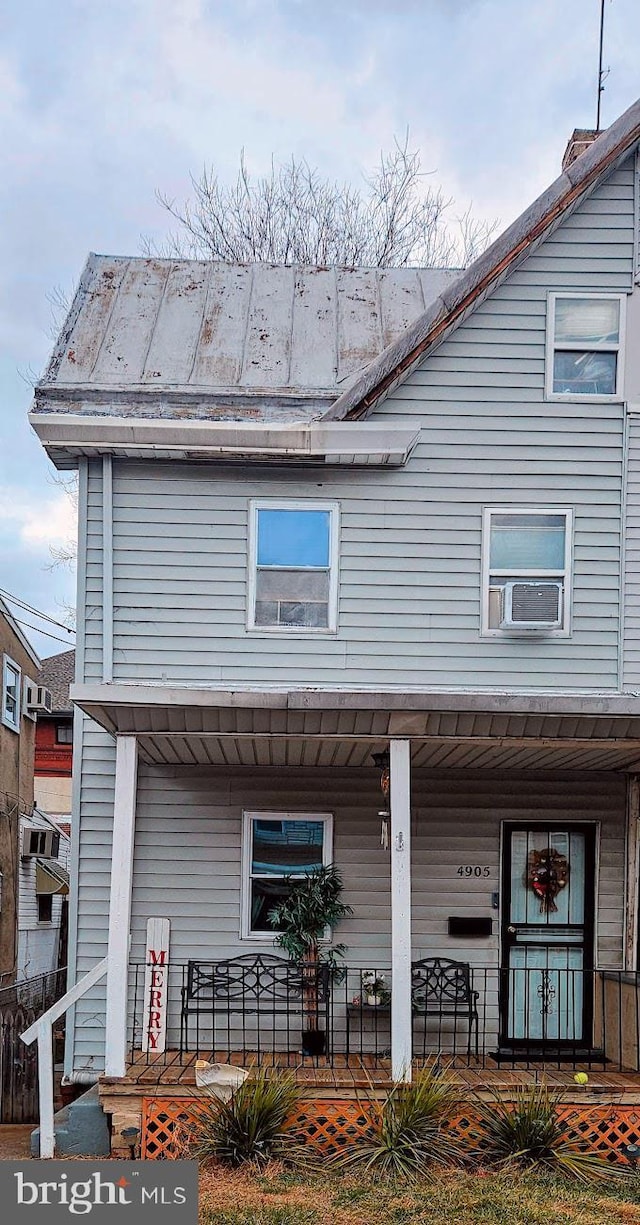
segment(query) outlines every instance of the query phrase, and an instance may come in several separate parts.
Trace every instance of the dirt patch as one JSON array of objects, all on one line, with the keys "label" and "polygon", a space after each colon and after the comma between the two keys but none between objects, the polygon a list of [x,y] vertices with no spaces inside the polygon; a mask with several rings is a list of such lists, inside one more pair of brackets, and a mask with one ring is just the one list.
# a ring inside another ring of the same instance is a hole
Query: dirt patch
[{"label": "dirt patch", "polygon": [[30,1137],[35,1125],[14,1125],[6,1124],[0,1126],[0,1160],[22,1160],[30,1158]]}]

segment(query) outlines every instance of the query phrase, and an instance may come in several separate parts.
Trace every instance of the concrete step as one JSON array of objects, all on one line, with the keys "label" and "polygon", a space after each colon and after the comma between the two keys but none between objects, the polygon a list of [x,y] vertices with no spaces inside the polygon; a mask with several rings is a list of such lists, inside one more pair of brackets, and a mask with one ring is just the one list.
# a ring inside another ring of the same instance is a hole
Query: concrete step
[{"label": "concrete step", "polygon": [[[57,1112],[54,1118],[56,1156],[83,1156],[108,1157],[110,1153],[110,1136],[107,1118],[98,1099],[98,1088],[97,1083],[71,1103]],[[31,1133],[31,1153],[35,1158],[39,1153],[39,1127]]]}]

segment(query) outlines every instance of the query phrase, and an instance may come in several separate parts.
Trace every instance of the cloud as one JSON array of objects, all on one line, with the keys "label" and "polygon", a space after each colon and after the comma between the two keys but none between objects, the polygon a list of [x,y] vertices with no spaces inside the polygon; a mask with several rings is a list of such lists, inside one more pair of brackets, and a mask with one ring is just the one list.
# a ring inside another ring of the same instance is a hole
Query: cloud
[{"label": "cloud", "polygon": [[52,547],[64,545],[75,538],[77,527],[76,511],[71,498],[64,491],[47,498],[28,498],[23,488],[5,486],[0,488],[0,520],[3,525],[4,534],[15,536],[16,531],[23,546],[30,550],[41,553]]}]

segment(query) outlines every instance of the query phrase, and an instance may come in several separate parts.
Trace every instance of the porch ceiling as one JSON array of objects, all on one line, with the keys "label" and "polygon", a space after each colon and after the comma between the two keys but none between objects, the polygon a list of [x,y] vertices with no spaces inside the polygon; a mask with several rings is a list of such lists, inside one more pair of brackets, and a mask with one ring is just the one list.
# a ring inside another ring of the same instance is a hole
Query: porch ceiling
[{"label": "porch ceiling", "polygon": [[222,692],[210,690],[178,690],[155,686],[76,686],[71,695],[79,706],[112,734],[136,734],[143,759],[157,764],[262,767],[363,767],[371,765],[371,753],[385,747],[390,737],[411,738],[413,766],[428,769],[559,770],[640,771],[640,698],[602,695],[541,697],[488,694],[435,694],[292,692]]}]

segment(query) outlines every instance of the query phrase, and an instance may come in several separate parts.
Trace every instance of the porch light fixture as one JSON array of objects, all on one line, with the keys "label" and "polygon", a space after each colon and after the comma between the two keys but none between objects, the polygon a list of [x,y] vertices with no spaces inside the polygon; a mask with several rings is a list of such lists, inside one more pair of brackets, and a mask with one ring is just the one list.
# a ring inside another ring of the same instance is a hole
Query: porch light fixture
[{"label": "porch light fixture", "polygon": [[139,1150],[138,1148],[141,1136],[140,1129],[134,1126],[130,1126],[123,1129],[120,1133],[125,1143],[130,1148],[131,1159],[135,1160]]},{"label": "porch light fixture", "polygon": [[[375,767],[381,771],[380,782],[381,791],[387,804],[389,800],[390,786],[390,754],[388,749],[371,755]],[[381,831],[380,844],[383,849],[388,850],[389,846],[389,824],[390,812],[388,807],[383,810],[379,811],[378,815],[381,819]]]}]

